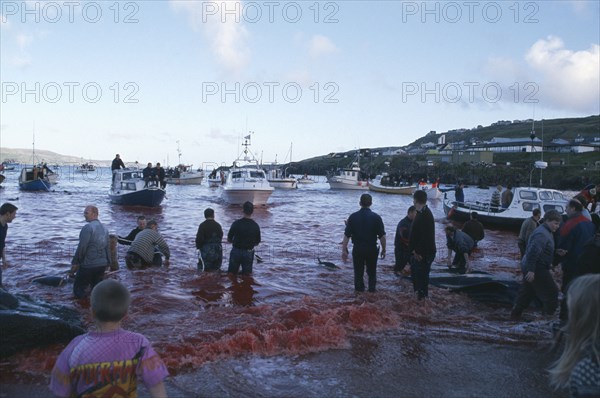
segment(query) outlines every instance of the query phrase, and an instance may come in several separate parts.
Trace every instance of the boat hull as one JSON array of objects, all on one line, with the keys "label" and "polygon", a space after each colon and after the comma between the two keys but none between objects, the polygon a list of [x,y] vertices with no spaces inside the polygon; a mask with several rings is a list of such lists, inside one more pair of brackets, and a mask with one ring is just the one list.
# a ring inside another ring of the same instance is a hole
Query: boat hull
[{"label": "boat hull", "polygon": [[367,181],[354,181],[350,182],[344,181],[337,181],[331,180],[327,182],[329,183],[331,189],[335,189],[356,190],[369,190],[369,185]]},{"label": "boat hull", "polygon": [[196,176],[198,177],[194,177],[172,178],[168,178],[166,179],[167,183],[177,185],[201,185],[203,181],[203,176]]},{"label": "boat hull", "polygon": [[240,205],[248,201],[256,205],[262,205],[266,204],[273,191],[273,187],[269,190],[246,189],[242,189],[228,188],[223,187],[222,192],[222,196],[223,200],[229,204]]},{"label": "boat hull", "polygon": [[297,180],[298,184],[302,185],[313,184],[316,182],[312,179],[306,178],[301,178]]},{"label": "boat hull", "polygon": [[386,193],[391,194],[408,195],[412,195],[415,190],[416,186],[401,186],[397,187],[391,186],[384,186],[372,183],[369,185],[369,189],[376,192]]},{"label": "boat hull", "polygon": [[132,192],[117,193],[110,191],[109,196],[111,203],[118,205],[131,206],[135,206],[156,207],[160,206],[166,194],[165,190],[158,188],[149,188]]},{"label": "boat hull", "polygon": [[283,179],[268,179],[269,184],[273,187],[277,189],[296,189],[298,185],[298,181],[296,179],[290,178],[287,178]]},{"label": "boat hull", "polygon": [[221,179],[219,178],[214,179],[210,178],[209,177],[208,182],[209,187],[214,188],[220,187],[219,186],[223,183]]},{"label": "boat hull", "polygon": [[27,191],[49,191],[51,185],[49,181],[39,179],[37,180],[24,182],[20,182],[19,185],[20,190]]}]

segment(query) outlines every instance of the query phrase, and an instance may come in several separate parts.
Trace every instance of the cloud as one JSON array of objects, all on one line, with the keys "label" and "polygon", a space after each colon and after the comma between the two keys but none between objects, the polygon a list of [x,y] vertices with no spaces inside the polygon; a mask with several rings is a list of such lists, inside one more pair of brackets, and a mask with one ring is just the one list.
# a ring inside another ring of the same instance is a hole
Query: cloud
[{"label": "cloud", "polygon": [[182,10],[188,14],[193,29],[202,31],[205,38],[217,63],[221,66],[226,74],[233,77],[238,77],[247,67],[250,61],[251,55],[249,48],[249,34],[243,23],[241,16],[243,6],[241,1],[233,0],[226,0],[219,2],[171,1],[171,6],[176,10]]},{"label": "cloud", "polygon": [[539,40],[531,46],[525,57],[527,64],[534,72],[534,80],[537,80],[540,88],[540,100],[542,104],[546,102],[550,105],[565,109],[570,109],[582,112],[598,113],[600,100],[600,45],[592,44],[588,50],[574,51],[566,48],[564,43],[559,37],[549,36],[548,38]]},{"label": "cloud", "polygon": [[315,58],[335,53],[335,52],[339,51],[333,42],[328,37],[321,35],[314,35],[311,39],[309,43],[309,53],[311,57]]},{"label": "cloud", "polygon": [[26,68],[32,65],[31,57],[29,55],[23,54],[25,55],[16,55],[12,57],[11,56],[10,63],[11,65],[17,68],[22,69]]},{"label": "cloud", "polygon": [[28,47],[33,41],[33,35],[25,34],[18,34],[15,39],[21,51],[25,51],[26,47]]},{"label": "cloud", "polygon": [[238,135],[224,133],[218,128],[212,128],[208,134],[205,134],[206,137],[214,140],[218,140],[223,141],[230,144],[237,144],[238,139],[239,139]]}]

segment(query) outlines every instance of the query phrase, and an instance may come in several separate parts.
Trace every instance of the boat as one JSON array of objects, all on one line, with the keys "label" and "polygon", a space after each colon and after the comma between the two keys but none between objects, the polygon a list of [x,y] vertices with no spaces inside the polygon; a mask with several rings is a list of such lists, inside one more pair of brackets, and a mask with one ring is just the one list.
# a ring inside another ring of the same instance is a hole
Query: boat
[{"label": "boat", "polygon": [[537,208],[541,209],[543,213],[553,209],[558,210],[561,214],[565,211],[568,200],[560,191],[546,188],[528,187],[517,187],[512,189],[514,194],[513,199],[508,208],[492,208],[489,202],[482,202],[478,201],[472,202],[467,201],[463,202],[458,202],[451,198],[447,198],[448,193],[444,193],[443,205],[445,213],[449,219],[463,222],[469,220],[471,212],[478,212],[477,219],[487,227],[497,227],[518,230],[525,219],[531,216],[533,209]]},{"label": "boat", "polygon": [[442,195],[442,192],[438,187],[436,183],[432,184],[431,183],[419,182],[420,183],[416,185],[416,190],[421,190],[426,192],[427,194],[427,198],[430,199],[441,199]]},{"label": "boat", "polygon": [[27,191],[43,191],[50,192],[51,183],[43,167],[37,167],[35,152],[35,132],[33,133],[32,154],[32,166],[23,166],[19,175],[18,181],[20,190]]},{"label": "boat", "polygon": [[138,169],[127,169],[118,169],[113,171],[113,181],[109,192],[109,196],[111,203],[119,205],[134,206],[156,207],[160,206],[166,194],[166,190],[162,189],[157,181],[150,181],[146,183],[143,178],[142,171]]},{"label": "boat", "polygon": [[358,153],[356,161],[351,163],[350,167],[340,169],[335,173],[328,173],[327,178],[327,182],[330,186],[331,189],[369,190],[369,183],[366,179],[362,178],[362,173],[359,162],[360,153]]},{"label": "boat", "polygon": [[376,192],[395,194],[408,195],[412,195],[416,188],[416,185],[406,184],[401,183],[398,185],[392,183],[388,174],[384,172],[380,175],[377,175],[375,179],[371,181],[369,185],[369,189]]},{"label": "boat", "polygon": [[166,172],[166,179],[167,183],[171,184],[180,185],[198,185],[202,184],[205,176],[203,170],[194,170],[192,165],[186,165],[180,164],[174,168],[168,168]]},{"label": "boat", "polygon": [[222,186],[221,196],[224,201],[230,204],[238,205],[248,201],[252,202],[255,205],[261,205],[266,204],[274,189],[270,184],[265,173],[254,156],[249,150],[250,142],[250,134],[244,138],[242,154],[233,162],[233,166],[230,169],[225,182]]},{"label": "boat", "polygon": [[41,170],[43,170],[43,173],[45,177],[47,177],[48,181],[53,185],[57,184],[59,176],[59,174],[48,167],[46,163],[41,163],[36,166]]},{"label": "boat", "polygon": [[75,171],[81,173],[93,172],[96,171],[96,167],[93,164],[89,163],[84,163],[77,167],[76,167]]},{"label": "boat", "polygon": [[317,181],[307,176],[309,175],[305,174],[303,176],[297,179],[297,181],[299,185],[304,185],[313,184]]},{"label": "boat", "polygon": [[51,183],[47,177],[43,173],[41,169],[36,166],[24,166],[21,170],[18,181],[20,190],[27,191],[50,191]]},{"label": "boat", "polygon": [[207,180],[209,187],[213,188],[217,188],[223,184],[225,183],[228,171],[227,171],[225,167],[221,166],[221,167],[212,170],[210,174],[208,175]]},{"label": "boat", "polygon": [[[296,178],[287,174],[287,168],[283,169],[277,164],[277,158],[267,172],[267,180],[271,186],[277,189],[296,189],[298,186],[298,182]],[[292,144],[289,151],[290,159],[290,166],[291,164]]]},{"label": "boat", "polygon": [[179,144],[179,140],[177,140],[178,164],[175,168],[168,168],[166,172],[166,182],[170,184],[181,185],[201,185],[205,176],[203,171],[201,169],[195,170],[193,169],[192,165],[186,165],[181,162],[181,158],[182,154]]},{"label": "boat", "polygon": [[270,185],[275,188],[280,189],[296,189],[298,186],[298,182],[296,178],[290,176],[286,177],[285,169],[282,173],[281,169],[273,169],[269,170],[267,179]]}]

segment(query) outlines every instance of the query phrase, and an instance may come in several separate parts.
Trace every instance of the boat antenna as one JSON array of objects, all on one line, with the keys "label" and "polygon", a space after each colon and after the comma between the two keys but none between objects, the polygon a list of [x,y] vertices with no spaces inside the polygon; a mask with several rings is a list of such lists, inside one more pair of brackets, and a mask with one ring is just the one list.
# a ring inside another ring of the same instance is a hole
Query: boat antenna
[{"label": "boat antenna", "polygon": [[178,159],[178,165],[182,164],[181,163],[181,156],[182,154],[180,148],[180,144],[179,146],[180,141],[178,140],[176,141],[177,145]]},{"label": "boat antenna", "polygon": [[[541,119],[542,128],[541,137],[542,137],[541,140],[541,160],[543,164],[543,156],[544,146],[543,148],[544,143],[543,138],[543,119]],[[543,168],[540,168],[540,187],[542,187],[542,176]]]}]

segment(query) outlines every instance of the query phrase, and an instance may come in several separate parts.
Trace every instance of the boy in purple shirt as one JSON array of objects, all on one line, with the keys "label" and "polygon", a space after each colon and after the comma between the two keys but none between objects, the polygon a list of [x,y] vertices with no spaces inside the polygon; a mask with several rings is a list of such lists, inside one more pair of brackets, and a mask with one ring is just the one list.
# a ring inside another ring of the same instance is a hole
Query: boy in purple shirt
[{"label": "boy in purple shirt", "polygon": [[126,287],[116,280],[108,279],[97,284],[91,294],[91,310],[96,323],[97,330],[77,337],[61,352],[52,371],[50,385],[50,389],[56,396],[63,397],[77,396],[96,397],[114,396],[137,397],[137,381],[139,376],[148,389],[152,397],[167,397],[163,380],[168,374],[166,366],[143,335],[121,329],[121,321],[127,313],[130,302],[130,294]]}]

